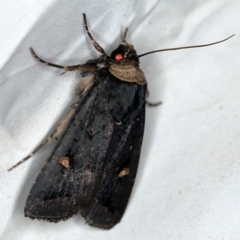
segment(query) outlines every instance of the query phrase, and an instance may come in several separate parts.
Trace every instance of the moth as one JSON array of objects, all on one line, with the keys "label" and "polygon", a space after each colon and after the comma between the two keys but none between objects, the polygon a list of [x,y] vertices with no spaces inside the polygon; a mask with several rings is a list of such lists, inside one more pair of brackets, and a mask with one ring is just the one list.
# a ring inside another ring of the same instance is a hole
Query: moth
[{"label": "moth", "polygon": [[144,131],[145,109],[146,104],[152,106],[160,104],[151,104],[146,101],[147,91],[147,83],[144,73],[139,66],[139,58],[148,54],[165,51],[208,46],[225,41],[231,37],[221,41],[202,45],[157,50],[138,55],[132,44],[126,41],[127,28],[123,36],[122,43],[108,56],[101,46],[95,41],[89,31],[85,14],[82,14],[86,32],[96,50],[101,54],[99,58],[87,61],[86,63],[72,66],[63,66],[47,62],[38,57],[32,48],[29,48],[33,56],[39,61],[51,67],[63,69],[64,73],[70,71],[80,71],[82,75],[81,81],[76,88],[76,94],[79,99],[71,108],[68,114],[58,123],[57,127],[46,140],[41,143],[32,153],[9,169],[10,171],[34,155],[39,149],[62,133],[62,136],[38,176],[28,196],[24,211],[26,217],[57,223],[62,220],[66,220],[80,212],[89,225],[105,229],[110,229],[121,220],[129,199],[136,176]]}]

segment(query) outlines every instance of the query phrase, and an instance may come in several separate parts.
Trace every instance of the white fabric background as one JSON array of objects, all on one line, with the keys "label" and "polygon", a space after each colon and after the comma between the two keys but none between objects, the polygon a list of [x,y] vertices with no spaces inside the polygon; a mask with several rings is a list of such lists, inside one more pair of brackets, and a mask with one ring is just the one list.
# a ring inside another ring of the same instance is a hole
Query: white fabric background
[{"label": "white fabric background", "polygon": [[[0,44],[1,48],[0,61],[0,166],[0,235],[3,240],[16,239],[147,239],[216,239],[231,240],[240,239],[240,73],[240,2],[236,0],[198,0],[106,1],[74,0],[50,1],[46,0],[36,1],[12,0],[10,5],[8,0],[1,0],[0,31]],[[109,54],[118,44],[125,27],[129,27],[128,41],[132,43],[139,54],[156,49],[206,43],[220,40],[236,33],[235,37],[224,43],[207,48],[158,53],[141,58],[141,66],[147,77],[151,101],[163,101],[163,105],[156,108],[147,108],[145,134],[137,179],[130,201],[122,221],[110,231],[102,230],[87,226],[80,214],[67,221],[56,224],[27,219],[23,213],[25,201],[35,179],[55,143],[51,143],[26,163],[9,173],[7,169],[31,152],[50,132],[76,99],[72,97],[74,86],[79,82],[79,72],[67,73],[62,76],[60,70],[42,65],[31,56],[28,49],[31,45],[42,58],[60,64],[77,64],[98,56],[84,32],[82,21],[82,12],[86,12],[92,34],[99,43]]]}]

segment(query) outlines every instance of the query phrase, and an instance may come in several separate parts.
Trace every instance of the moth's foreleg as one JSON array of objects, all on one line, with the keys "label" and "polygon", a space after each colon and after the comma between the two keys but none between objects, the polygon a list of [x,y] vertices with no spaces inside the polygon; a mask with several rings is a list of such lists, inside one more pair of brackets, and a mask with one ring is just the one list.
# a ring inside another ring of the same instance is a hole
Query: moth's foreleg
[{"label": "moth's foreleg", "polygon": [[33,56],[39,61],[46,65],[57,68],[64,69],[65,67],[60,65],[54,64],[46,61],[37,56],[37,55],[33,49],[34,48],[30,48],[30,50]]},{"label": "moth's foreleg", "polygon": [[37,55],[33,49],[34,48],[30,48],[30,50],[32,54],[37,60],[46,65],[49,66],[57,68],[64,69],[64,71],[61,75],[68,71],[76,71],[76,70],[80,71],[91,72],[95,72],[97,70],[97,66],[93,64],[81,64],[70,66],[65,66],[59,65],[52,63],[46,61],[37,56]]},{"label": "moth's foreleg", "polygon": [[69,122],[71,118],[72,118],[76,111],[77,105],[78,107],[79,101],[72,106],[70,111],[69,111],[67,115],[65,115],[63,119],[59,122],[57,126],[47,139],[46,139],[42,142],[35,148],[33,152],[32,152],[27,156],[23,159],[14,165],[10,168],[7,170],[10,171],[12,170],[21,164],[23,163],[30,158],[37,152],[45,145],[58,135],[64,131],[68,125]]}]

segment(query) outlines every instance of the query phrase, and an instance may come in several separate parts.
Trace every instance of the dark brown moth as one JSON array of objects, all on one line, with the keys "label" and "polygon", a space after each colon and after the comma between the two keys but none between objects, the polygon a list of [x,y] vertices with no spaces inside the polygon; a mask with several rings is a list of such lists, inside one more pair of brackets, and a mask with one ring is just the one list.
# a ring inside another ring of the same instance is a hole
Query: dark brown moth
[{"label": "dark brown moth", "polygon": [[63,66],[47,62],[38,57],[32,48],[30,49],[34,57],[41,62],[52,67],[63,69],[64,73],[68,71],[82,71],[82,80],[76,88],[76,94],[80,100],[74,104],[68,113],[49,137],[38,146],[31,154],[9,169],[9,171],[25,161],[32,156],[47,143],[63,132],[62,136],[59,140],[57,145],[40,172],[28,196],[25,208],[25,216],[30,218],[55,222],[65,220],[80,212],[88,223],[93,226],[106,229],[110,229],[121,220],[130,196],[136,175],[144,131],[145,105],[159,105],[146,102],[147,88],[147,82],[144,74],[139,65],[139,58],[151,53],[172,50],[210,46],[225,41],[231,37],[221,41],[203,45],[158,50],[139,55],[131,44],[126,41],[127,28],[124,34],[122,42],[109,57],[103,49],[93,38],[89,32],[85,14],[82,14],[86,31],[95,49],[101,53],[100,57],[82,64],[71,66]]}]

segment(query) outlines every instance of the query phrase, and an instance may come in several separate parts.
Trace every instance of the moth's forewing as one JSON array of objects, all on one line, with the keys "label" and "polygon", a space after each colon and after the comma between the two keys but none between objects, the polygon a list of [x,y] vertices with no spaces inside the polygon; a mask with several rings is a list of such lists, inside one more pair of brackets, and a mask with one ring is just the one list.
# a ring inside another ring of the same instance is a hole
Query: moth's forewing
[{"label": "moth's forewing", "polygon": [[[32,218],[42,219],[55,222],[68,219],[77,212],[82,211],[88,222],[92,225],[105,228],[110,228],[120,221],[129,198],[136,173],[141,146],[144,127],[144,123],[146,84],[142,85],[120,81],[109,73],[106,69],[100,69],[95,75],[93,85],[80,103],[75,115],[71,121],[65,133],[39,175],[36,180],[28,197],[25,209],[25,215]],[[119,177],[119,174],[123,168],[129,168],[129,175]],[[69,160],[69,168],[58,162],[65,157]]]},{"label": "moth's forewing", "polygon": [[[29,194],[25,207],[25,216],[35,219],[44,219],[44,220],[56,222],[67,219],[75,213],[77,213],[81,206],[85,205],[90,200],[95,184],[90,175],[89,166],[87,162],[90,157],[89,152],[90,152],[91,140],[88,132],[89,128],[85,128],[85,124],[87,124],[91,115],[91,109],[94,104],[96,96],[96,92],[90,90],[89,92],[80,103],[75,115],[70,122],[68,127],[65,133],[58,143],[55,149],[45,164],[38,176]],[[67,168],[58,162],[64,157],[69,158],[69,168]]]},{"label": "moth's forewing", "polygon": [[[109,79],[106,85],[105,91],[110,91],[104,93],[103,99],[111,102],[105,106],[112,105],[114,111],[105,117],[114,119],[114,127],[111,136],[111,141],[108,147],[106,156],[104,160],[104,167],[102,170],[102,178],[95,194],[87,207],[85,207],[82,213],[90,225],[108,229],[112,227],[120,221],[129,199],[136,175],[139,159],[144,129],[145,109],[145,97],[147,85],[139,85],[135,83],[120,82],[118,79],[108,75]],[[129,170],[129,174],[122,177],[119,176],[120,172],[125,168]],[[111,96],[114,92],[114,98]]]}]

